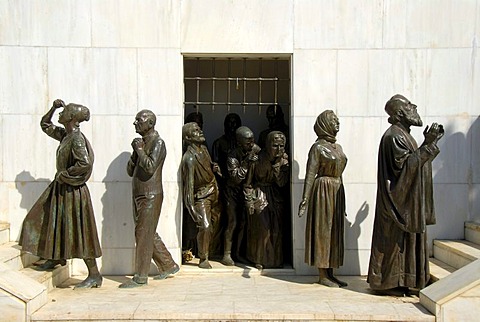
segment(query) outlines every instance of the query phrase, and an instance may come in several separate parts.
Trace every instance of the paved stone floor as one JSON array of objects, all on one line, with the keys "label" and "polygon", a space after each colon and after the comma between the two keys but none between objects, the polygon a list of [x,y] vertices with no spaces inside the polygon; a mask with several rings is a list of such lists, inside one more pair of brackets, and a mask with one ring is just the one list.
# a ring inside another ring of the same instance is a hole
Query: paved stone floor
[{"label": "paved stone floor", "polygon": [[[84,278],[82,277],[72,278],[49,294],[49,303],[34,314],[32,321],[110,321],[114,320],[127,321],[239,321],[295,321],[334,320],[357,321],[435,321],[435,317],[419,304],[417,296],[407,297],[382,296],[373,294],[369,289],[364,277],[356,276],[341,276],[350,286],[340,289],[329,288],[316,284],[317,276],[305,276],[283,275],[289,270],[260,272],[255,269],[245,267],[225,268],[218,264],[214,269],[206,271],[193,266],[182,266],[182,270],[173,277],[160,281],[150,279],[148,286],[132,289],[119,289],[118,285],[130,278],[122,276],[106,276],[102,288],[87,290],[73,290],[73,286]],[[271,276],[261,274],[277,274]]]}]

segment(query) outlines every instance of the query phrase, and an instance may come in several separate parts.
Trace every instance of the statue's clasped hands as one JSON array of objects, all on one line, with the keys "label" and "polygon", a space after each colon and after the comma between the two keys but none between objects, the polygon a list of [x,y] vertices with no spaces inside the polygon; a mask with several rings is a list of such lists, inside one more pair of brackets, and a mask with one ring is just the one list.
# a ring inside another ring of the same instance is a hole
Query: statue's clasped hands
[{"label": "statue's clasped hands", "polygon": [[139,138],[135,138],[132,142],[131,145],[134,150],[134,151],[138,152],[138,150],[142,150],[144,147],[144,143],[143,139]]},{"label": "statue's clasped hands", "polygon": [[425,143],[428,144],[433,143],[437,143],[439,139],[443,137],[444,133],[444,130],[443,125],[434,122],[429,128],[428,124],[423,132],[425,139]]}]

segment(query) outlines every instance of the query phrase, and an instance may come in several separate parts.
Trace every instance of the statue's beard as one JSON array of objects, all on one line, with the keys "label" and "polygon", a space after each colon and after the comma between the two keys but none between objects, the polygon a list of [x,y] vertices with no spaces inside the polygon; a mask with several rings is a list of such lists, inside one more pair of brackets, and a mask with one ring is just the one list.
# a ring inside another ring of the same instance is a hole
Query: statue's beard
[{"label": "statue's beard", "polygon": [[423,124],[421,118],[417,112],[407,116],[407,120],[409,124],[411,124],[413,126],[422,126]]}]

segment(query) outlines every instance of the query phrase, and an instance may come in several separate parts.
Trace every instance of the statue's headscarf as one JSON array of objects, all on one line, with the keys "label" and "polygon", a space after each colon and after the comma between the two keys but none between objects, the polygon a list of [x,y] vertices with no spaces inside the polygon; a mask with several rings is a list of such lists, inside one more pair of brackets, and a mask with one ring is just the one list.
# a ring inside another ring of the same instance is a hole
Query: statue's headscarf
[{"label": "statue's headscarf", "polygon": [[324,139],[329,142],[334,143],[336,142],[336,134],[334,129],[332,125],[332,120],[335,113],[331,110],[326,110],[320,114],[317,118],[314,126],[314,130],[318,137],[318,139]]}]

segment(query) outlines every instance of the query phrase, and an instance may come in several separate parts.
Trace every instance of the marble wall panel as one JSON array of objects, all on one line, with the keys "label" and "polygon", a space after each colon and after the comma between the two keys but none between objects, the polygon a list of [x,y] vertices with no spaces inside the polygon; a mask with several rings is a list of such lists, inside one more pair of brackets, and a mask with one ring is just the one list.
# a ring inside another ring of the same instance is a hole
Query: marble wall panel
[{"label": "marble wall panel", "polygon": [[92,1],[92,47],[147,47],[178,48],[180,43],[180,5],[178,1],[170,0],[165,1],[151,0],[142,1],[128,0],[105,0],[105,1]]},{"label": "marble wall panel", "polygon": [[[37,180],[41,178],[48,179],[53,178],[56,172],[55,167],[55,158],[56,152],[59,142],[47,136],[40,128],[40,117],[32,114],[28,115],[3,115],[2,140],[3,148],[5,152],[2,156],[3,170],[3,180],[14,182],[18,176],[24,176],[28,175],[35,179],[27,181]],[[28,138],[28,141],[18,141],[23,138]]]},{"label": "marble wall panel", "polygon": [[478,101],[474,104],[472,100],[474,91],[478,93],[478,89],[473,89],[474,65],[474,51],[470,48],[461,49],[450,48],[448,49],[432,49],[427,51],[427,66],[428,74],[425,91],[426,98],[425,103],[427,110],[427,115],[433,116],[454,115],[465,113],[478,115]]},{"label": "marble wall panel", "polygon": [[345,183],[376,183],[377,177],[378,146],[385,129],[389,125],[384,118],[378,117],[367,117],[355,116],[353,117],[340,117],[340,130],[337,136],[337,143],[341,145],[348,159],[347,165],[343,174],[343,179]]},{"label": "marble wall panel", "polygon": [[383,1],[379,0],[372,1],[364,0],[352,2],[348,1],[324,0],[326,1],[304,0],[296,0],[295,5],[294,44],[295,49],[351,48],[380,48],[382,45],[382,29]]},{"label": "marble wall panel", "polygon": [[0,108],[3,114],[36,114],[43,113],[48,101],[47,80],[47,51],[45,48],[29,47],[14,47],[2,46],[0,49],[0,69],[2,72],[2,81],[0,81]]},{"label": "marble wall panel", "polygon": [[424,102],[424,92],[426,72],[425,67],[426,62],[425,51],[421,50],[341,50],[338,54],[338,69],[337,78],[338,86],[337,91],[339,115],[352,116],[360,115],[365,116],[385,116],[384,107],[387,100],[397,93],[404,95],[421,106]]},{"label": "marble wall panel", "polygon": [[132,199],[131,182],[90,182],[88,184],[94,208],[96,223],[98,230],[98,235],[102,248],[135,248],[135,240]]},{"label": "marble wall panel", "polygon": [[97,114],[112,115],[134,115],[138,108],[138,87],[137,50],[126,48],[115,48],[113,49],[93,49],[93,58],[92,62],[94,74],[89,76],[94,80],[91,84],[90,92],[91,96],[91,106],[96,108]]},{"label": "marble wall panel", "polygon": [[325,109],[336,109],[337,101],[337,51],[333,50],[295,50],[293,57],[293,74],[292,78],[293,84],[293,98],[294,116],[316,116]]},{"label": "marble wall panel", "polygon": [[478,223],[480,223],[480,184],[473,184],[471,187],[469,198],[470,198],[470,202],[471,208],[469,220],[474,221]]},{"label": "marble wall panel", "polygon": [[[10,240],[18,240],[20,234],[23,221],[28,212],[40,196],[45,190],[50,182],[40,179],[37,181],[24,181],[21,179],[14,183],[9,183],[6,187],[6,202],[9,206],[8,213],[10,228]],[[28,173],[24,177],[24,179],[29,180],[30,179]]]},{"label": "marble wall panel", "polygon": [[478,7],[477,1],[463,0],[457,1],[449,0],[421,1],[410,0],[405,2],[406,9],[406,13],[404,17],[406,21],[406,47],[411,48],[471,47],[475,29],[475,25],[471,22],[475,21],[475,13]]},{"label": "marble wall panel", "polygon": [[464,239],[464,222],[469,220],[469,194],[468,190],[469,188],[467,184],[434,184],[434,198],[436,217],[436,224],[428,226],[428,235],[429,243],[433,239]]},{"label": "marble wall panel", "polygon": [[346,205],[345,238],[345,249],[354,250],[370,250],[371,246],[371,241],[373,230],[373,225],[375,214],[376,194],[377,188],[377,184],[345,184]]},{"label": "marble wall panel", "polygon": [[0,200],[2,201],[0,204],[0,222],[9,222],[10,218],[10,213],[9,215],[10,210],[8,198],[8,187],[14,185],[14,183],[7,183],[2,180],[1,182],[0,180]]},{"label": "marble wall panel", "polygon": [[303,183],[305,176],[309,150],[317,138],[317,137],[313,129],[318,112],[315,116],[301,117],[294,117],[291,133],[293,137],[293,158],[291,168],[292,166],[292,179],[293,183]]},{"label": "marble wall panel", "polygon": [[475,21],[475,13],[478,8],[475,1],[464,0],[460,1],[445,0],[435,1],[424,1],[420,2],[412,0],[407,1],[397,0],[384,1],[383,34],[383,46],[386,48],[430,48],[453,47],[470,47],[473,39],[475,25],[470,22]]},{"label": "marble wall panel", "polygon": [[[5,153],[3,148],[4,146],[3,141],[1,138],[0,141],[0,154],[2,157],[2,161],[0,164],[0,182],[2,182],[4,181],[3,176],[3,157]],[[3,114],[0,114],[0,129],[3,129]],[[2,138],[4,139],[4,135],[2,132]],[[0,213],[1,215],[1,210]]]},{"label": "marble wall panel", "polygon": [[239,2],[228,2],[216,0],[209,0],[200,2],[191,0],[186,0],[181,2],[181,51],[187,53],[291,53],[293,49],[293,25],[294,13],[292,0],[279,0],[274,2],[265,0],[247,0]]},{"label": "marble wall panel", "polygon": [[471,158],[472,174],[472,182],[476,183],[480,183],[480,116],[477,115],[472,117],[472,122],[467,136],[469,141],[471,144],[471,152],[472,160]]},{"label": "marble wall panel", "polygon": [[181,181],[181,177],[180,166],[183,153],[182,148],[182,136],[183,116],[160,116],[157,117],[156,129],[164,141],[167,149],[167,157],[166,157],[163,169],[163,178],[164,182],[169,181],[175,182],[177,181]]},{"label": "marble wall panel", "polygon": [[92,146],[95,152],[95,158],[93,180],[97,182],[129,182],[132,180],[128,176],[126,170],[127,163],[133,150],[131,146],[132,139],[140,137],[135,131],[133,123],[135,119],[134,113],[132,116],[100,115],[93,115],[90,121],[93,126],[93,135],[91,141]]},{"label": "marble wall panel", "polygon": [[368,275],[368,269],[370,257],[370,249],[352,250],[346,249],[344,256],[344,264],[339,269],[335,270],[337,275],[351,275],[355,276],[362,275]]},{"label": "marble wall panel", "polygon": [[[93,51],[89,48],[56,48],[50,47],[48,50],[48,87],[49,99],[48,106],[51,106],[53,100],[59,98],[65,101],[67,104],[71,102],[87,106],[90,110],[91,114],[97,114],[105,107],[93,104],[92,89],[95,85],[99,71],[94,69],[93,60]],[[102,95],[109,95],[107,90]],[[46,112],[47,106],[44,107]]]},{"label": "marble wall panel", "polygon": [[31,0],[29,1],[2,1],[0,4],[0,16],[2,16],[2,21],[0,31],[0,44],[9,45],[34,46],[70,46],[74,47],[78,46],[87,47],[91,45],[91,8],[90,1],[74,0],[54,0],[45,2],[41,0]]},{"label": "marble wall panel", "polygon": [[[456,116],[430,117],[423,118],[424,124],[422,130],[428,125],[429,127],[434,122],[444,125],[445,133],[444,137],[437,143],[441,153],[435,158],[432,164],[433,170],[434,182],[439,184],[442,183],[466,183],[472,181],[472,167],[477,166],[472,161],[472,143],[468,134],[472,124],[472,118],[465,114]],[[421,134],[417,141],[419,145],[424,141],[423,134]],[[416,133],[420,132],[420,128],[415,128]]]},{"label": "marble wall panel", "polygon": [[[180,189],[179,183],[175,181],[163,181],[164,195],[164,199],[162,207],[162,210],[157,230],[168,249],[180,249],[181,247],[182,210],[182,192]],[[174,257],[174,260],[181,261],[179,257]]]},{"label": "marble wall panel", "polygon": [[180,53],[179,49],[139,49],[138,54],[138,103],[139,109],[147,108],[152,110],[158,115],[181,115],[183,108],[183,57]]}]

